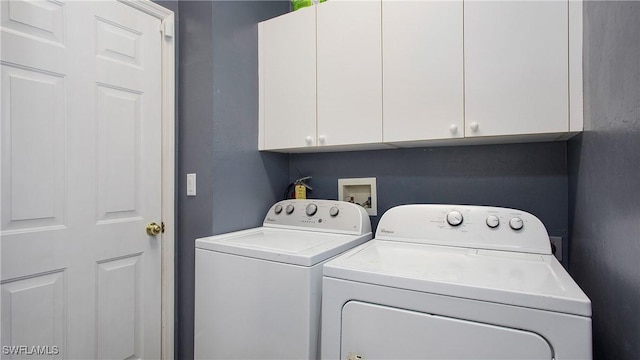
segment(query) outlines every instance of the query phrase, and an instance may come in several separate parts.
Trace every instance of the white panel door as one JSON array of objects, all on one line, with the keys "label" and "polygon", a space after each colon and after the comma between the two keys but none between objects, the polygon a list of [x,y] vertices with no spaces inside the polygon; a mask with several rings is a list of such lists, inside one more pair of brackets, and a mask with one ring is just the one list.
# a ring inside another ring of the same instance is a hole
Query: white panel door
[{"label": "white panel door", "polygon": [[[2,346],[36,346],[54,358],[113,359],[160,358],[160,238],[145,234],[145,224],[161,221],[161,138],[160,63],[161,47],[160,20],[115,1],[34,1],[10,0],[1,2],[2,161],[1,192],[2,196],[1,245]],[[30,358],[17,349],[9,358]]]},{"label": "white panel door", "polygon": [[568,1],[552,0],[548,1],[464,1],[465,110],[465,137],[564,132],[568,130]]},{"label": "white panel door", "polygon": [[259,24],[260,54],[260,84],[263,129],[262,133],[265,149],[279,149],[296,148],[316,145],[316,25],[315,5],[263,22]]},{"label": "white panel door", "polygon": [[463,64],[463,8],[462,1],[426,1],[382,0],[383,93],[383,141],[390,142],[458,138],[464,137]]},{"label": "white panel door", "polygon": [[553,353],[549,343],[541,336],[532,332],[453,318],[354,301],[350,301],[342,308],[341,359],[357,359],[356,355],[360,355],[365,359],[530,359],[553,359]]},{"label": "white panel door", "polygon": [[382,83],[381,44],[381,1],[364,0],[360,1],[348,0],[331,0],[317,6],[317,53],[318,145],[334,145],[376,143],[382,142]]}]

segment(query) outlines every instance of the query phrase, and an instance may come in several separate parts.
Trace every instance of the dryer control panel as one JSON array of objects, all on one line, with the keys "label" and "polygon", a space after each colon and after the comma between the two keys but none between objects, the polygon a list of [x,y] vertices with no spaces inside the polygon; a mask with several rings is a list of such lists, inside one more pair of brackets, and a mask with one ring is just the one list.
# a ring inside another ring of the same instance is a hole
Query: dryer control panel
[{"label": "dryer control panel", "polygon": [[375,238],[381,240],[390,240],[479,249],[489,249],[544,254],[551,254],[551,249],[548,234],[545,227],[539,219],[532,214],[519,210],[505,208],[482,206],[460,205],[418,204],[397,206],[387,211],[382,217],[378,226]]},{"label": "dryer control panel", "polygon": [[281,201],[275,204],[270,208],[264,221],[263,226],[268,227],[294,229],[357,235],[363,235],[371,232],[371,228],[369,216],[365,209],[356,204],[341,201],[312,199],[296,200],[292,200]]}]

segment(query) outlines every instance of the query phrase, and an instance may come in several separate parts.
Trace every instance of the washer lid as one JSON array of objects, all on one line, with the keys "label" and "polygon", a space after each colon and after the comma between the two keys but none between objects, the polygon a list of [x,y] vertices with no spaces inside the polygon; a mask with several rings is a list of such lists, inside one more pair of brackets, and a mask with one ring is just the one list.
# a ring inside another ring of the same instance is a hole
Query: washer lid
[{"label": "washer lid", "polygon": [[461,248],[380,240],[373,240],[324,264],[324,275],[329,277],[399,288],[458,297],[585,316],[591,316],[591,302],[553,255],[534,254],[503,251]]},{"label": "washer lid", "polygon": [[337,255],[372,238],[372,232],[360,236],[340,234],[323,233],[312,231],[293,230],[264,227],[251,229],[198,239],[196,241],[196,248],[284,263],[305,266],[311,266]]}]

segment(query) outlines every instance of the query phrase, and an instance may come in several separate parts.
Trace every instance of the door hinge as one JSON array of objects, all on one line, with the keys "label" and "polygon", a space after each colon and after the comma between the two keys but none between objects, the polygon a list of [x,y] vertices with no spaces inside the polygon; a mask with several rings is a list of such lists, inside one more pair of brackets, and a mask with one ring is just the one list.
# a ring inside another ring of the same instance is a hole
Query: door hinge
[{"label": "door hinge", "polygon": [[161,222],[161,233],[164,233],[165,231],[165,223],[163,222]]},{"label": "door hinge", "polygon": [[174,36],[174,21],[164,20],[161,27],[161,31],[164,37],[169,38],[173,38]]}]

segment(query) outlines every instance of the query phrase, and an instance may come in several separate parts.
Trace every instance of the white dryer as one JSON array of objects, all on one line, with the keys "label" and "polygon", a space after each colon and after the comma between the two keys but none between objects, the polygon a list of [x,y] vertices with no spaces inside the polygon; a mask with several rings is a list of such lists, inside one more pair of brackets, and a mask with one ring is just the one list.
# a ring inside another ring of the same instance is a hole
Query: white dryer
[{"label": "white dryer", "polygon": [[261,227],[204,238],[196,239],[195,318],[195,359],[316,359],[318,354],[322,276],[322,266],[327,260],[372,238],[369,216],[364,208],[352,203],[327,200],[289,200],[276,203],[269,210]]},{"label": "white dryer", "polygon": [[390,209],[381,218],[374,239],[326,263],[324,267],[322,313],[321,358],[327,359],[592,359],[591,302],[552,254],[546,228],[536,217],[526,212],[504,208],[450,205],[405,205]]}]

